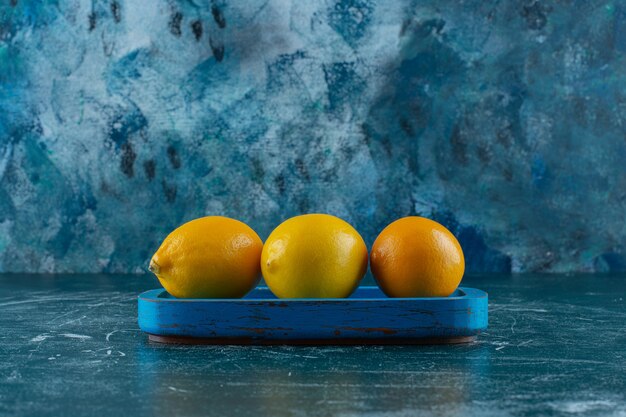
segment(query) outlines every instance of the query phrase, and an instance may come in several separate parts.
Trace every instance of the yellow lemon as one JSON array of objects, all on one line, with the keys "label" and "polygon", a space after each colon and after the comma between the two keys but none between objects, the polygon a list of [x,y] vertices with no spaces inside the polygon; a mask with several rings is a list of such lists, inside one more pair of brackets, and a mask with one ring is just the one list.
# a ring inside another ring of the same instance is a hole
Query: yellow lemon
[{"label": "yellow lemon", "polygon": [[460,283],[464,273],[465,265],[463,251],[455,236],[439,223],[425,218],[412,216],[396,220],[385,228],[376,239],[372,247],[370,258],[371,271],[382,291],[390,297],[423,297],[448,296],[453,293]]},{"label": "yellow lemon", "polygon": [[340,298],[347,297],[355,290],[367,270],[367,248],[361,236],[351,225],[339,218],[325,214],[307,214],[288,219],[273,230],[262,249],[261,266],[265,281],[272,292],[279,298]]},{"label": "yellow lemon", "polygon": [[263,243],[254,230],[240,221],[225,217],[209,216],[190,221],[179,227],[169,234],[152,258],[149,269],[155,274],[168,293],[178,298],[240,298],[256,286],[260,279],[260,257]]}]

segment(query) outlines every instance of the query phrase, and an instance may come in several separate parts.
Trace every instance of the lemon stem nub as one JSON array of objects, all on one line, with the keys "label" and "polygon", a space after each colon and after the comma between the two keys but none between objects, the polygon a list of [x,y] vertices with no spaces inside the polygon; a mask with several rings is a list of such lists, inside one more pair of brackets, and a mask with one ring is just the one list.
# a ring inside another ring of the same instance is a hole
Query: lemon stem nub
[{"label": "lemon stem nub", "polygon": [[148,269],[155,274],[159,274],[160,270],[160,266],[153,260],[151,260]]}]

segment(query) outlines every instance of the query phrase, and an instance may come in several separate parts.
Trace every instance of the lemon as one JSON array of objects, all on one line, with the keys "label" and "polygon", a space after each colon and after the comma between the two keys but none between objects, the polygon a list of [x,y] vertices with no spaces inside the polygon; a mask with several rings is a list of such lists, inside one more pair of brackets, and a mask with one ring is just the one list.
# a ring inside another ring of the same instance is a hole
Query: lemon
[{"label": "lemon", "polygon": [[423,297],[448,296],[453,293],[460,283],[464,273],[465,265],[463,252],[459,243],[452,233],[439,223],[422,217],[411,216],[394,221],[381,232],[373,244],[370,256],[371,271],[378,284],[385,294],[391,297]]},{"label": "lemon", "polygon": [[263,244],[258,235],[248,226],[240,221],[225,217],[209,216],[193,220],[180,226],[168,235],[152,258],[149,269],[157,276],[162,285],[171,295],[181,298],[240,298],[257,285],[260,279],[260,257]]},{"label": "lemon", "polygon": [[288,219],[273,230],[264,245],[261,257],[261,267],[266,284],[278,298],[340,298],[347,297],[355,290],[367,270],[367,248],[361,236],[351,225],[339,218],[325,214],[307,214]]}]

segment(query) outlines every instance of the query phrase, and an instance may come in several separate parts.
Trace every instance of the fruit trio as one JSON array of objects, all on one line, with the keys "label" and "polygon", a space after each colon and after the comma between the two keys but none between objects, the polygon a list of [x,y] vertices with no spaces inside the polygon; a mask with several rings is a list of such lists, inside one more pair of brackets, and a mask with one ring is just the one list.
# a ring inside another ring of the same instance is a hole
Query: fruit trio
[{"label": "fruit trio", "polygon": [[[337,217],[325,214],[308,214],[290,218],[274,229],[264,244],[254,230],[240,221],[226,217],[210,216],[196,219],[184,224],[168,235],[152,258],[149,268],[157,277],[168,293],[179,298],[241,298],[258,284],[262,274],[269,289],[279,298],[346,298],[356,289],[367,270],[368,254],[366,244],[358,232],[348,223]],[[381,290],[389,297],[446,297],[453,293],[463,277],[465,264],[462,249],[456,238],[442,225],[426,218],[412,216],[397,220],[387,226],[376,238],[369,256],[371,271]]]}]

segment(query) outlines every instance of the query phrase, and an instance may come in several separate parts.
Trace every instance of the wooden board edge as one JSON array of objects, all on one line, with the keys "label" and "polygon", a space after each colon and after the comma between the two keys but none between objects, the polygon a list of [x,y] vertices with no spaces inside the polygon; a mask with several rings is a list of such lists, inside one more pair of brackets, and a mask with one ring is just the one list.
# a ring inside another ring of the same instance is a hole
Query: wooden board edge
[{"label": "wooden board edge", "polygon": [[182,336],[168,336],[148,334],[148,341],[159,344],[200,345],[283,345],[306,346],[332,346],[385,345],[431,345],[454,344],[464,344],[476,341],[476,336],[433,337],[419,338],[344,338],[322,339],[287,339],[283,340],[279,339],[262,339],[241,337],[239,338],[201,338]]}]

